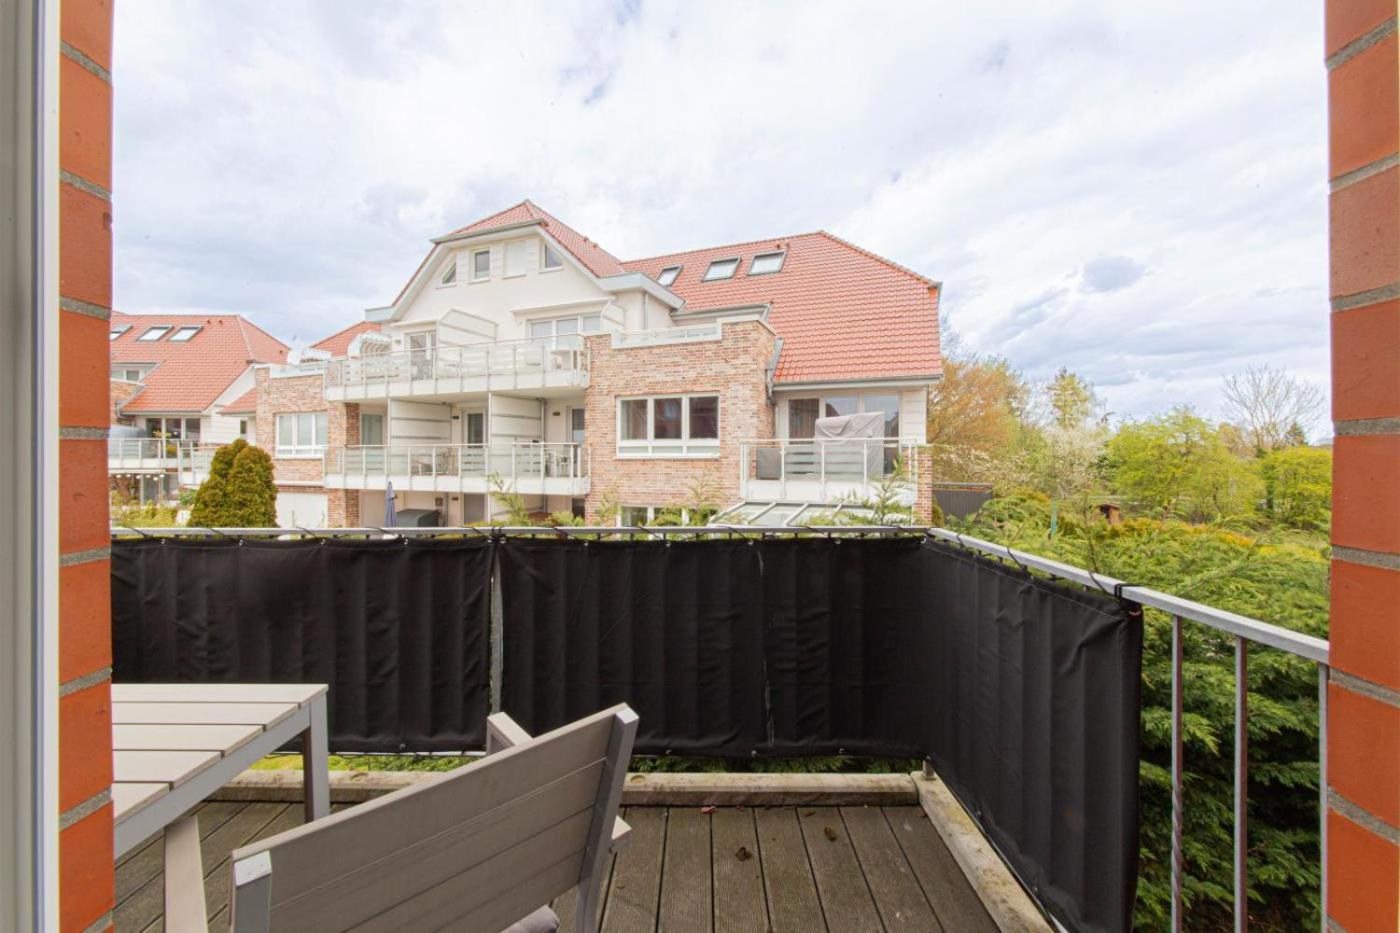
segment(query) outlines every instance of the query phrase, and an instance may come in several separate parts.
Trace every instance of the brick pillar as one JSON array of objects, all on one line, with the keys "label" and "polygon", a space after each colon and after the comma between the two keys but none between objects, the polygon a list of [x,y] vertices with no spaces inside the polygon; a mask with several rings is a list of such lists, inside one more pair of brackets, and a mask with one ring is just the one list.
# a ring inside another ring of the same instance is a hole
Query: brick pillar
[{"label": "brick pillar", "polygon": [[938,524],[933,516],[934,503],[933,488],[934,476],[932,448],[926,444],[914,448],[916,487],[916,497],[914,509],[913,521],[918,524]]},{"label": "brick pillar", "polygon": [[59,605],[59,871],[60,929],[77,931],[110,928],[114,899],[111,776],[109,526],[105,435],[110,422],[108,333],[111,299],[111,271],[112,9],[109,0],[66,0],[61,4],[59,82],[59,293],[60,550]]},{"label": "brick pillar", "polygon": [[1352,933],[1400,928],[1400,166],[1400,77],[1397,72],[1397,0],[1327,0],[1326,33],[1330,129],[1330,274],[1334,428],[1335,436],[1331,636],[1333,673],[1329,693],[1328,915],[1337,926]]}]

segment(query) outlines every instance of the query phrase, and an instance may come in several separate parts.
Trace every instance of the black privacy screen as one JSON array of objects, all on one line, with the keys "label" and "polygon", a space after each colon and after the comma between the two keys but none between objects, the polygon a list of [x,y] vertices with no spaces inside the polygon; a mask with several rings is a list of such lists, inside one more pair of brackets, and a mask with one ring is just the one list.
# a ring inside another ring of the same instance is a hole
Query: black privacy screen
[{"label": "black privacy screen", "polygon": [[627,702],[640,714],[639,753],[744,757],[840,754],[928,758],[1021,877],[1068,928],[1079,930],[1130,929],[1137,867],[1140,619],[1125,602],[1041,579],[953,546],[914,536],[875,538],[805,536],[762,540],[634,541],[517,538],[389,541],[118,541],[113,544],[114,677],[119,681],[294,681],[330,683],[331,746],[349,752],[480,748],[488,705],[491,576],[495,565],[500,595],[501,708],[534,734],[619,702]]}]

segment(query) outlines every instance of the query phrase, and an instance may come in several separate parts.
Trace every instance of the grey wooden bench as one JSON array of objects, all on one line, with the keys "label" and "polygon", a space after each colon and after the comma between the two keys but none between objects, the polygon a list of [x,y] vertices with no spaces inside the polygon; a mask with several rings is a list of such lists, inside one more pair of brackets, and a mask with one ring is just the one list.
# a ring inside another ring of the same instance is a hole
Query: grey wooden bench
[{"label": "grey wooden bench", "polygon": [[[624,840],[629,829],[616,815],[637,727],[637,715],[622,704],[533,739],[503,713],[488,718],[488,757],[427,784],[407,788],[236,850],[232,855],[232,923],[234,931],[427,930],[448,929],[494,933],[503,929],[551,930],[558,920],[546,905],[555,897],[577,887],[578,930],[594,933],[600,884],[608,852]],[[200,929],[204,919],[166,917],[168,929]]]}]

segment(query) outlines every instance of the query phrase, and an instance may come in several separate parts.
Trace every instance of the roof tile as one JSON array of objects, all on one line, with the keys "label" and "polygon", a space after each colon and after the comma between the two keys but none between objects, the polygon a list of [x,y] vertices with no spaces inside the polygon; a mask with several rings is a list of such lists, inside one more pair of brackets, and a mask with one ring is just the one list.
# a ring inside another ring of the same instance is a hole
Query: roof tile
[{"label": "roof tile", "polygon": [[[109,345],[113,363],[156,363],[143,381],[143,388],[121,406],[124,414],[204,411],[254,362],[284,362],[289,348],[239,315],[143,315],[111,312],[112,329],[125,325],[130,327]],[[181,326],[198,325],[202,327],[188,342],[172,343],[167,335],[155,341],[139,341],[139,336],[155,325]]]}]

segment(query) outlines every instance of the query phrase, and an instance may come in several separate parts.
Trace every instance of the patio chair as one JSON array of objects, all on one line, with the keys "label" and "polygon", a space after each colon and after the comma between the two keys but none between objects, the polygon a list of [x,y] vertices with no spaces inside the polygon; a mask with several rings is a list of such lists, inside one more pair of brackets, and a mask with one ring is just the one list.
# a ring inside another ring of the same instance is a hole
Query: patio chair
[{"label": "patio chair", "polygon": [[[232,926],[235,931],[297,930],[452,930],[521,933],[555,930],[559,922],[547,903],[570,888],[577,888],[577,930],[596,931],[596,911],[607,854],[625,839],[629,828],[616,816],[638,720],[631,708],[621,704],[533,739],[503,713],[488,718],[487,758],[429,783],[401,790],[236,850],[232,855]],[[166,929],[202,929],[203,916],[195,924],[167,916]]]}]

